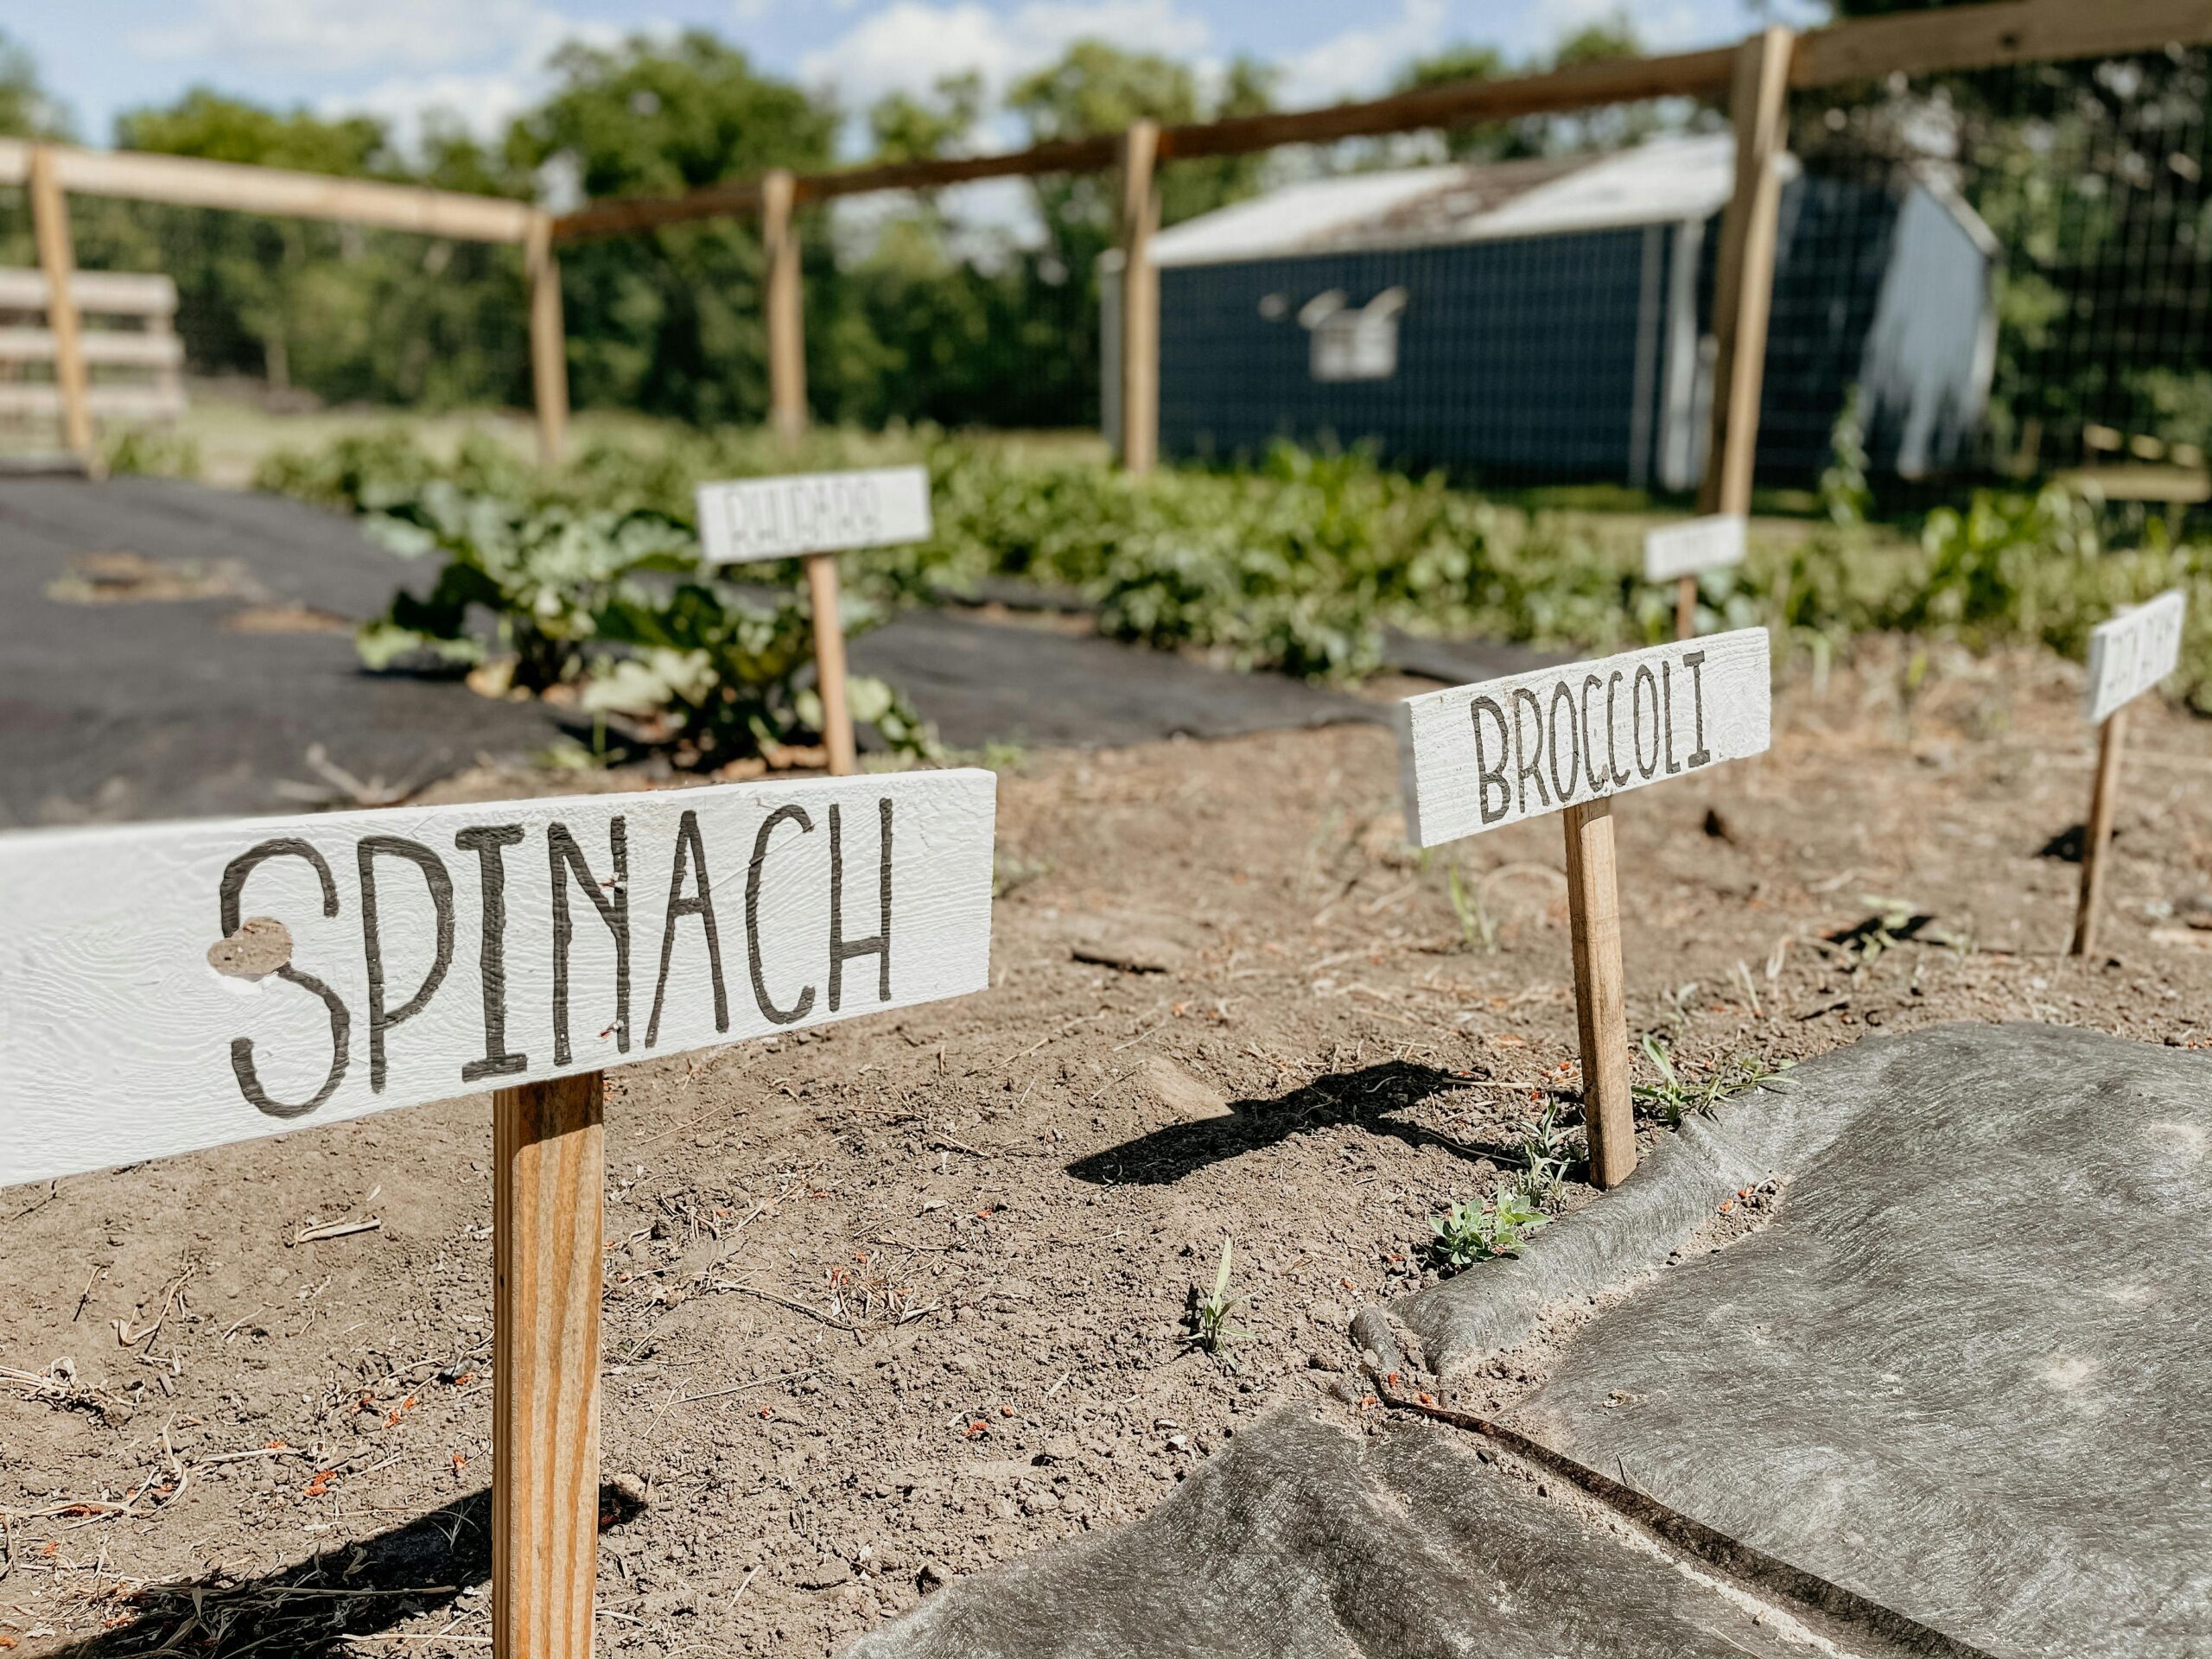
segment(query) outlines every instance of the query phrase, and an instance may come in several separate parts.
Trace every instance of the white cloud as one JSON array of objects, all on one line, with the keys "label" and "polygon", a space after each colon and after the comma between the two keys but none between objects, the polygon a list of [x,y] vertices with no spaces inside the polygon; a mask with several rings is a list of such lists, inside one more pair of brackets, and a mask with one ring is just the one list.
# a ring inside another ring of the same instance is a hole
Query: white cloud
[{"label": "white cloud", "polygon": [[925,92],[944,76],[971,71],[980,74],[994,96],[1018,77],[1051,62],[1076,41],[1091,37],[1141,44],[1144,50],[1186,58],[1210,44],[1211,29],[1177,0],[1034,0],[1002,14],[975,0],[898,0],[863,19],[826,48],[805,55],[800,67],[808,81],[830,84],[848,106],[863,106],[890,92]]},{"label": "white cloud", "polygon": [[126,35],[126,45],[143,56],[157,59],[211,58],[335,77],[365,71],[433,71],[512,54],[519,43],[537,41],[566,27],[565,20],[535,0],[200,0],[194,13],[177,21],[141,28]]},{"label": "white cloud", "polygon": [[1281,101],[1293,108],[1380,93],[1410,60],[1443,47],[1448,36],[1444,0],[1402,0],[1397,17],[1390,22],[1349,29],[1281,61]]}]

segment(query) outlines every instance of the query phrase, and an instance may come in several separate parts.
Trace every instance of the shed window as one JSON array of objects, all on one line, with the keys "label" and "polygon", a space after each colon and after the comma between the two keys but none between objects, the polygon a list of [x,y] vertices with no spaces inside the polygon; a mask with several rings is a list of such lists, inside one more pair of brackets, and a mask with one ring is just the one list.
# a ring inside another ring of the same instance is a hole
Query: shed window
[{"label": "shed window", "polygon": [[1299,312],[1299,321],[1310,334],[1310,372],[1315,382],[1380,380],[1391,378],[1397,370],[1399,319],[1408,302],[1408,291],[1402,286],[1381,291],[1363,308],[1350,308],[1343,290],[1330,290],[1308,302]]}]

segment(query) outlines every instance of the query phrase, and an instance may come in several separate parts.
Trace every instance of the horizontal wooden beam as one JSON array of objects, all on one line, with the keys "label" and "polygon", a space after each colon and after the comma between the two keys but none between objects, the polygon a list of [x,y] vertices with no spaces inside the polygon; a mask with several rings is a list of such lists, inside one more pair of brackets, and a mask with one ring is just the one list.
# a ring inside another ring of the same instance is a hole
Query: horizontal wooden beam
[{"label": "horizontal wooden beam", "polygon": [[[1726,91],[1734,55],[1732,48],[1588,65],[1510,80],[1462,83],[1319,110],[1268,114],[1160,129],[1161,160],[1243,154],[1282,145],[1446,127],[1659,97],[1712,95]],[[994,178],[1108,170],[1119,164],[1121,137],[1107,136],[1055,142],[999,155],[869,165],[800,176],[794,181],[801,202],[882,191],[937,188]],[[556,239],[569,240],[759,211],[761,197],[758,181],[744,181],[669,197],[616,199],[592,204],[556,219]]]},{"label": "horizontal wooden beam", "polygon": [[[181,388],[149,385],[95,382],[88,385],[87,398],[92,414],[106,420],[169,420],[180,417],[187,409],[187,398]],[[0,382],[0,417],[53,417],[62,413],[60,389],[52,382]]]},{"label": "horizontal wooden beam", "polygon": [[[526,235],[533,207],[526,202],[418,187],[144,152],[101,151],[54,145],[55,169],[61,188],[71,193],[286,217],[311,218],[462,240],[521,243]],[[0,184],[11,183],[17,169],[28,175],[28,145],[0,140]]]},{"label": "horizontal wooden beam", "polygon": [[1851,22],[1806,32],[1798,38],[1790,77],[1792,86],[1807,88],[1876,79],[1897,72],[1919,75],[2030,62],[2052,62],[2155,51],[2171,44],[2193,45],[2212,41],[2212,0],[2012,0],[2008,3],[1910,12]]},{"label": "horizontal wooden beam", "polygon": [[[96,315],[161,317],[175,315],[179,304],[174,280],[162,274],[79,270],[73,272],[69,286],[79,311]],[[0,268],[0,311],[45,311],[49,288],[43,270],[35,268]]]},{"label": "horizontal wooden beam", "polygon": [[[1879,78],[1897,71],[1916,74],[2019,62],[2113,55],[2212,41],[2212,0],[2008,0],[2004,3],[1961,7],[1843,22],[1802,35],[1792,65],[1791,85],[1811,87]],[[1161,161],[1244,154],[1279,146],[1444,128],[1670,97],[1714,97],[1728,88],[1735,51],[1733,46],[1663,56],[1580,65],[1512,79],[1459,83],[1315,110],[1255,115],[1162,129],[1159,152]],[[795,182],[801,202],[886,190],[934,188],[993,178],[1108,169],[1117,164],[1118,138],[1113,136],[1051,143],[1001,155],[865,166],[801,176]],[[760,211],[759,181],[743,180],[677,196],[619,199],[593,203],[554,221],[558,241]]]},{"label": "horizontal wooden beam", "polygon": [[[86,328],[78,336],[81,356],[88,365],[168,369],[181,368],[184,362],[183,341],[174,334]],[[52,363],[56,359],[57,344],[54,330],[45,327],[0,327],[0,363]],[[80,312],[92,311],[79,302]]]}]

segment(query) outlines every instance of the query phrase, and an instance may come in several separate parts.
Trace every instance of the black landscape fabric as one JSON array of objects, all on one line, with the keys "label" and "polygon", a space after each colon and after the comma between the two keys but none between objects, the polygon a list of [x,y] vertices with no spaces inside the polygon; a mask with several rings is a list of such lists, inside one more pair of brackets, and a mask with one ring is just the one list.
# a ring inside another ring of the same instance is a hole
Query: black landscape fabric
[{"label": "black landscape fabric", "polygon": [[[364,783],[416,786],[487,757],[512,762],[554,744],[564,728],[545,705],[483,699],[458,683],[362,672],[351,639],[353,624],[383,611],[399,585],[425,586],[434,564],[403,560],[370,541],[353,521],[289,499],[148,479],[0,478],[0,828],[88,821],[239,815],[299,810],[339,770]],[[1229,673],[1141,647],[957,614],[913,611],[855,642],[855,671],[880,674],[906,691],[950,747],[976,751],[992,742],[1091,747],[1385,719],[1387,708],[1274,675]],[[130,575],[97,602],[84,602],[93,574]]]}]

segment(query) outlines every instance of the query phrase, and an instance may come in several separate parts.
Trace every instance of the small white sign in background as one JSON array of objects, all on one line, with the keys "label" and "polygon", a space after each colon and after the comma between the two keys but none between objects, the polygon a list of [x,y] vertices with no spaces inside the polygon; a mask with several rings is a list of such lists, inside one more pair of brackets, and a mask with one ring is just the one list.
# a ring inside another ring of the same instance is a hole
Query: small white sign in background
[{"label": "small white sign in background", "polygon": [[1741,514],[1723,514],[1696,518],[1657,528],[1647,532],[1644,543],[1644,575],[1647,582],[1657,583],[1700,573],[1704,570],[1740,564],[1745,556],[1747,520]]},{"label": "small white sign in background", "polygon": [[255,820],[25,832],[0,836],[0,889],[10,894],[0,942],[0,1185],[46,1179],[501,1086],[516,1085],[976,991],[988,985],[995,779],[982,770],[952,771]]},{"label": "small white sign in background", "polygon": [[927,540],[932,528],[927,469],[912,467],[766,478],[701,485],[696,495],[698,521],[704,556],[713,564],[739,563],[904,544]]},{"label": "small white sign in background", "polygon": [[2177,588],[2122,612],[2092,631],[2088,659],[2088,719],[2099,724],[2124,705],[2156,686],[2177,668],[2186,614],[2186,594]]},{"label": "small white sign in background", "polygon": [[1426,848],[1766,751],[1770,742],[1770,642],[1766,629],[1752,627],[1425,694],[1402,702],[1401,760],[1409,840]]}]

